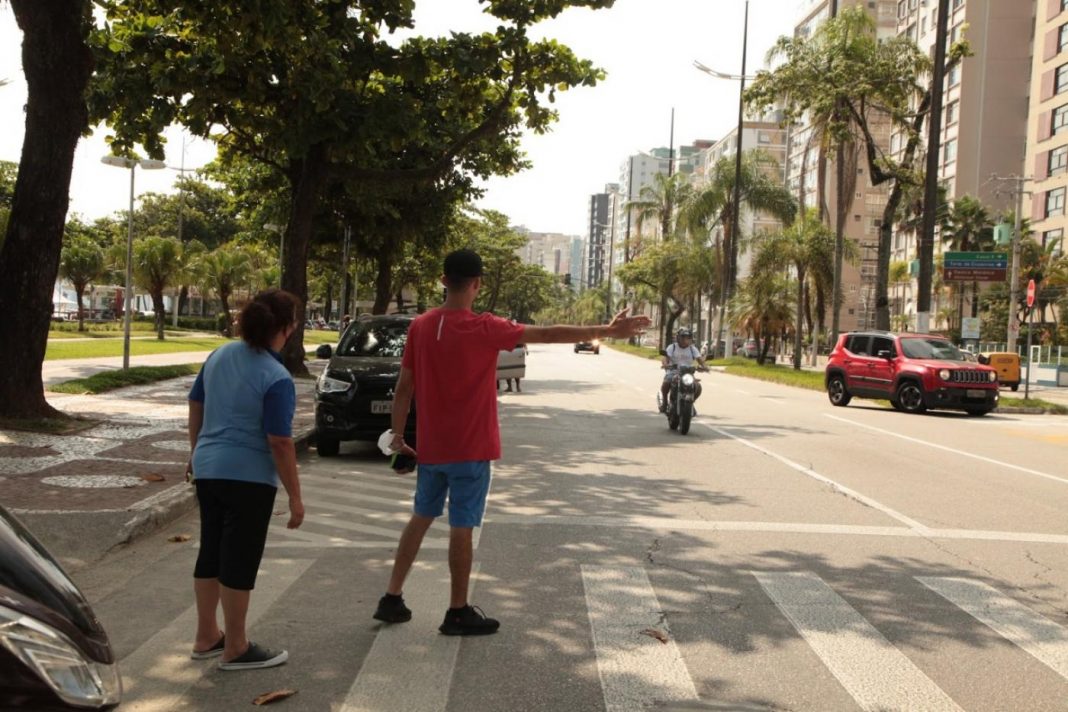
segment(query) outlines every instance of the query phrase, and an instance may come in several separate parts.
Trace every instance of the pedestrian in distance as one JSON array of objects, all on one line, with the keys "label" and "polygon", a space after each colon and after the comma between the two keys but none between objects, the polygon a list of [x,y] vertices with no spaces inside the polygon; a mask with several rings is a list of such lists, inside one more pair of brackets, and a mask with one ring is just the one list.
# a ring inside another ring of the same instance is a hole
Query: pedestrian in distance
[{"label": "pedestrian in distance", "polygon": [[[279,480],[289,496],[289,529],[300,527],[304,517],[292,430],[296,395],[293,381],[278,353],[298,326],[299,300],[291,293],[275,288],[259,293],[241,311],[237,321],[241,340],[224,345],[209,355],[189,394],[189,433],[192,456],[186,473],[195,485],[201,520],[200,548],[194,571],[197,629],[191,658],[199,660],[221,656],[220,670],[241,670],[266,668],[284,664],[288,658],[287,650],[272,650],[247,640],[246,615],[263,553]],[[216,614],[221,602],[225,629],[220,630]]]},{"label": "pedestrian in distance", "polygon": [[[388,623],[403,623],[413,616],[403,601],[403,586],[425,535],[435,519],[444,513],[444,503],[448,495],[450,535],[449,539],[450,601],[439,631],[446,635],[472,635],[496,633],[500,623],[468,602],[469,579],[473,561],[473,528],[481,525],[491,476],[490,463],[502,456],[497,413],[496,367],[499,351],[514,349],[518,343],[572,343],[584,340],[631,337],[648,326],[649,318],[620,312],[607,326],[528,326],[471,310],[483,281],[482,259],[473,250],[452,251],[445,259],[442,281],[447,291],[444,304],[417,317],[410,327],[393,401],[391,450],[413,457],[417,471],[413,513],[400,538],[389,584],[372,617]],[[413,396],[418,403],[416,418],[417,450],[404,441],[403,435]]]}]

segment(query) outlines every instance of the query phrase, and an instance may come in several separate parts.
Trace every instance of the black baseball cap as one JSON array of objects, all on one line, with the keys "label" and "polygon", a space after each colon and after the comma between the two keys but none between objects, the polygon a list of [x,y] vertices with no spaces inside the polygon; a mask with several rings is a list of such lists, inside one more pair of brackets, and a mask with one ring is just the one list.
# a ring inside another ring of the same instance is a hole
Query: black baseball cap
[{"label": "black baseball cap", "polygon": [[468,249],[459,249],[448,254],[444,261],[444,275],[448,278],[474,278],[483,276],[483,264],[481,258],[475,251]]}]

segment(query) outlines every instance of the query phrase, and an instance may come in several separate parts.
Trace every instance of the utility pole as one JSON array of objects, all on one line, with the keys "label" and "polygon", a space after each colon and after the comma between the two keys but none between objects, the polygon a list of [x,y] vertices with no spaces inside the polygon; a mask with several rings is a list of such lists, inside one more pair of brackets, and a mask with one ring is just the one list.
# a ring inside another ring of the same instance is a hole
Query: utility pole
[{"label": "utility pole", "polygon": [[350,304],[351,300],[350,279],[350,250],[351,228],[347,223],[343,231],[342,281],[341,312],[340,317],[344,317],[348,313],[351,317]]},{"label": "utility pole", "polygon": [[[186,140],[184,131],[183,130],[181,152],[180,167],[178,168],[179,176],[179,199],[177,229],[177,237],[180,244],[184,245],[183,235],[184,219],[184,175],[186,171],[185,164]],[[181,288],[176,298],[173,308],[173,326],[177,328],[179,317],[179,310],[182,300],[182,292],[187,293],[187,289]]]},{"label": "utility pole", "polygon": [[1012,188],[996,191],[1000,194],[1010,194],[1015,198],[1014,225],[1012,240],[1012,252],[1010,272],[1009,298],[1007,324],[1006,351],[1016,353],[1019,330],[1019,323],[1017,317],[1019,294],[1019,279],[1021,252],[1023,197],[1032,193],[1025,189],[1025,183],[1030,179],[1017,175],[1002,177],[995,174],[991,177],[990,181],[1010,184]]},{"label": "utility pole", "polygon": [[923,227],[918,246],[919,269],[917,305],[917,332],[928,333],[930,329],[930,322],[934,261],[934,236],[937,213],[939,208],[938,201],[939,172],[941,153],[941,140],[945,66],[946,60],[946,43],[948,32],[949,0],[939,0],[936,31],[931,104],[929,120],[929,137],[927,151]]}]

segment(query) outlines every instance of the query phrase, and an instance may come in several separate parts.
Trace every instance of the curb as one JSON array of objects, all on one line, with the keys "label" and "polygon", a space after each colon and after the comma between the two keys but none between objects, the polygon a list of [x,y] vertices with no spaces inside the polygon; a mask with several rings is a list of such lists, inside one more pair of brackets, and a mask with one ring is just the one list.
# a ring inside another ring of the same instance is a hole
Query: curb
[{"label": "curb", "polygon": [[[131,507],[138,512],[120,528],[117,540],[110,548],[129,543],[136,539],[147,535],[173,521],[196,507],[195,487],[184,484],[176,485],[154,497],[142,501]],[[294,444],[298,454],[306,452],[315,433],[315,428],[313,424],[298,433],[294,437]]]},{"label": "curb", "polygon": [[1020,407],[1010,406],[1008,407],[998,407],[994,409],[993,413],[1012,414],[1036,414],[1059,415],[1053,410],[1048,408],[1036,407]]}]

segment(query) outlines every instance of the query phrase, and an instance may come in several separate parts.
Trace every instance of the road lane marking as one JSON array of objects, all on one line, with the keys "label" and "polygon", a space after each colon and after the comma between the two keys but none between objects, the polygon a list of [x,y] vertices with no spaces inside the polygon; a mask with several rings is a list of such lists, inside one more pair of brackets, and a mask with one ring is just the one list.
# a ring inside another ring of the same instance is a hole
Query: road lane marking
[{"label": "road lane marking", "polygon": [[393,484],[371,481],[350,481],[329,478],[301,473],[300,478],[301,482],[323,487],[335,486],[347,491],[353,491],[359,493],[370,490],[409,498],[413,496],[414,488],[414,480],[408,483],[400,482]]},{"label": "road lane marking", "polygon": [[[139,712],[170,712],[182,705],[184,692],[218,663],[217,659],[208,664],[190,659],[192,640],[196,627],[196,605],[190,607],[130,654],[120,661],[119,668],[122,673],[125,696],[122,710],[135,710]],[[314,562],[310,559],[264,559],[258,575],[255,593],[251,596],[246,625],[251,629],[257,621]]]},{"label": "road lane marking", "polygon": [[811,468],[796,462],[719,427],[703,424],[709,429],[766,455],[807,476],[831,487],[868,506],[881,512],[913,529],[925,534],[930,531],[925,525],[879,502],[818,473]]},{"label": "road lane marking", "polygon": [[747,521],[677,519],[669,517],[629,517],[625,516],[603,517],[596,516],[498,514],[487,518],[486,523],[496,525],[536,525],[601,527],[613,529],[634,528],[663,531],[755,532],[799,534],[871,536],[1054,544],[1068,545],[1068,535],[1040,533],[928,528],[922,531],[906,527]]},{"label": "road lane marking", "polygon": [[[662,608],[643,567],[607,567],[582,565],[581,572],[604,699],[607,712],[627,712],[644,709],[657,702],[691,700],[698,698],[694,684],[668,627]],[[663,643],[641,631],[655,628],[666,634],[667,642]]]},{"label": "road lane marking", "polygon": [[809,572],[779,573],[752,572],[764,590],[825,665],[860,706],[867,710],[961,710],[947,694],[819,577]]},{"label": "road lane marking", "polygon": [[1063,677],[1068,679],[1068,632],[1064,628],[983,582],[953,577],[916,577],[920,582],[1025,651]]},{"label": "road lane marking", "polygon": [[1063,484],[1068,484],[1068,479],[984,456],[916,438],[830,414],[824,413],[825,417],[838,421],[904,440],[988,463],[1059,482]]},{"label": "road lane marking", "polygon": [[[376,712],[380,710],[417,710],[421,712],[442,712],[446,709],[453,672],[460,644],[461,637],[440,635],[437,629],[448,603],[450,581],[447,562],[417,563],[413,567],[404,589],[405,602],[413,611],[412,621],[401,624],[382,624],[341,707],[339,712]],[[473,593],[478,576],[478,565],[474,564],[469,588]]]}]

